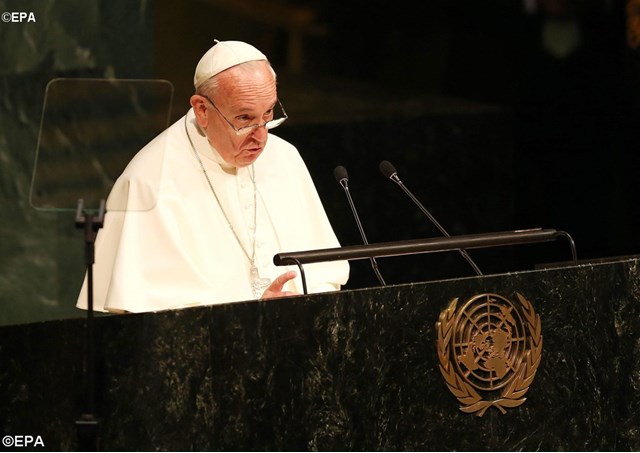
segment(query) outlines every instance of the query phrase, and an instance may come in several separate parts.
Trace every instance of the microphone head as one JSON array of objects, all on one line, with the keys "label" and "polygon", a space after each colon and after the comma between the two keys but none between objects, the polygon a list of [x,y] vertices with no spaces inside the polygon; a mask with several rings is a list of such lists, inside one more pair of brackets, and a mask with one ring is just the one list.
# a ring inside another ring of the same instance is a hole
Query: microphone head
[{"label": "microphone head", "polygon": [[393,179],[394,176],[397,175],[397,171],[393,165],[389,162],[389,161],[385,160],[381,162],[380,161],[379,168],[380,170],[384,176],[388,178]]},{"label": "microphone head", "polygon": [[334,175],[338,183],[342,184],[342,181],[348,181],[348,174],[346,168],[342,166],[337,166],[334,170]]}]

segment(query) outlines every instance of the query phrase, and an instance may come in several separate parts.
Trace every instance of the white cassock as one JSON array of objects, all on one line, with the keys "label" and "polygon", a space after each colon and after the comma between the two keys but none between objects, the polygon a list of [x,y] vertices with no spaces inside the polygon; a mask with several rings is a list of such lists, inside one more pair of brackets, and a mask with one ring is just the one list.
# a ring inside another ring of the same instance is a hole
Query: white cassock
[{"label": "white cassock", "polygon": [[[136,155],[116,182],[109,196],[104,224],[97,237],[93,270],[93,302],[95,310],[142,312],[255,299],[250,276],[250,259],[253,255],[261,278],[272,280],[288,270],[297,270],[297,266],[283,267],[272,264],[276,253],[340,247],[308,171],[296,148],[275,135],[270,134],[265,149],[253,166],[234,169],[225,164],[197,125],[192,109],[187,114],[154,139]],[[347,281],[349,273],[348,261],[304,264],[308,293],[339,290]],[[303,293],[300,271],[297,277],[285,285],[284,290]],[[76,305],[82,309],[87,307],[87,282],[86,277]],[[190,142],[190,137],[217,197],[213,193]]]}]

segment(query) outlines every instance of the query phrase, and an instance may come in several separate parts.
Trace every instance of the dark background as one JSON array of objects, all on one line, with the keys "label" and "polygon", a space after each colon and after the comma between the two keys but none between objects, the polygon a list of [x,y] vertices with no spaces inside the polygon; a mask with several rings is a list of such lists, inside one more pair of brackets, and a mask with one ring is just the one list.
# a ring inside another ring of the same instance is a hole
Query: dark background
[{"label": "dark background", "polygon": [[[46,83],[54,77],[165,78],[176,87],[171,116],[175,120],[187,111],[194,66],[215,38],[247,40],[269,56],[278,73],[280,97],[291,119],[274,133],[294,142],[305,159],[339,239],[345,246],[361,242],[346,201],[331,172],[337,164],[349,170],[351,191],[370,243],[435,236],[440,234],[377,168],[379,161],[388,158],[398,168],[401,178],[452,235],[542,227],[567,231],[575,240],[581,261],[640,253],[640,211],[637,205],[640,166],[636,138],[640,115],[640,52],[629,39],[625,0],[558,0],[426,1],[417,6],[404,2],[324,1],[192,0],[55,2],[51,1],[0,1],[2,11],[33,11],[37,23],[0,23],[0,156],[3,170],[0,182],[1,233],[0,322],[4,324],[82,315],[73,308],[83,274],[82,241],[69,213],[40,213],[29,206],[28,195]],[[451,252],[436,255],[380,259],[381,269],[389,284],[473,275],[461,256]],[[568,244],[561,242],[470,252],[484,273],[511,272],[570,259]],[[367,262],[355,262],[348,289],[377,284]]]}]

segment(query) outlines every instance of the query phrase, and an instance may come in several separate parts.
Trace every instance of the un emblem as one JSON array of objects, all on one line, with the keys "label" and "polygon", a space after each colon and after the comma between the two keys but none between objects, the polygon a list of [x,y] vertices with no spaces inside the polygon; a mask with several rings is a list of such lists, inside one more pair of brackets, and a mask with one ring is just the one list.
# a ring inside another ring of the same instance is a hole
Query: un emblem
[{"label": "un emblem", "polygon": [[541,323],[531,304],[521,294],[516,293],[519,303],[515,304],[498,294],[483,294],[472,297],[457,310],[458,298],[454,299],[440,315],[436,328],[438,335],[437,344],[440,370],[449,389],[462,405],[460,410],[482,416],[492,405],[505,414],[507,408],[518,407],[526,401],[525,395],[534,378],[541,359],[542,345]]}]

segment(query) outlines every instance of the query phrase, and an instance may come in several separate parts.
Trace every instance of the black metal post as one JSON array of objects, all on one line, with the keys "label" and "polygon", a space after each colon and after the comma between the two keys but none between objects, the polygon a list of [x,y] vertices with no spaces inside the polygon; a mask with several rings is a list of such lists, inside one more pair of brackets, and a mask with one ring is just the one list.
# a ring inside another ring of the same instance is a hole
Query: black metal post
[{"label": "black metal post", "polygon": [[84,203],[81,198],[78,203],[75,222],[77,228],[84,229],[85,255],[85,260],[87,272],[87,316],[85,326],[84,374],[84,403],[83,412],[76,422],[79,451],[100,451],[99,421],[95,413],[95,384],[96,380],[95,369],[95,334],[93,300],[93,266],[95,259],[95,241],[98,231],[103,225],[105,209],[105,201],[101,201],[97,216],[84,209]]}]

